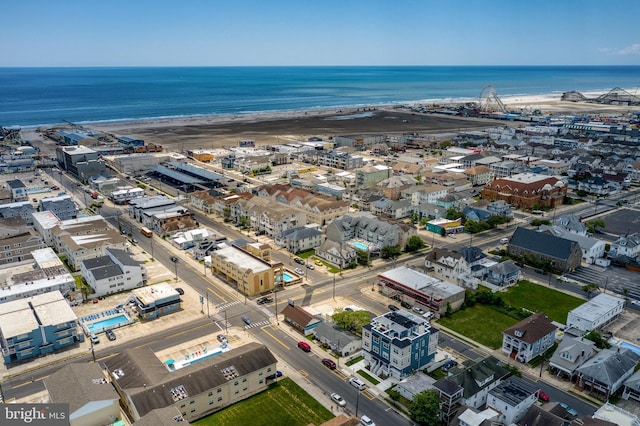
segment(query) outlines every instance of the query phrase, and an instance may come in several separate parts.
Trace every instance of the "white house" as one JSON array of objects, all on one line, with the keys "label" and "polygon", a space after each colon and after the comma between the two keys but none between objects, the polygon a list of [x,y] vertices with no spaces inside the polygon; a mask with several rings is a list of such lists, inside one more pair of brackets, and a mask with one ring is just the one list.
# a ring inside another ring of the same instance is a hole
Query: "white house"
[{"label": "white house", "polygon": [[554,344],[556,330],[557,328],[545,314],[542,312],[530,316],[509,328],[503,331],[503,337],[502,352],[511,357],[525,364],[537,356],[543,353]]},{"label": "white house", "polygon": [[611,295],[601,293],[585,303],[570,311],[567,316],[567,327],[577,328],[582,331],[596,330],[616,319],[623,311],[625,301],[621,298]]},{"label": "white house", "polygon": [[487,408],[492,408],[500,413],[499,421],[503,424],[508,425],[516,424],[525,414],[530,407],[536,402],[537,398],[538,387],[531,383],[527,382],[520,378],[514,376],[501,383],[490,391],[487,400]]},{"label": "white house", "polygon": [[81,263],[82,276],[95,292],[95,296],[100,296],[141,287],[146,284],[147,280],[146,269],[141,262],[133,260],[129,254],[125,251],[112,248],[106,248],[104,256],[83,260]]}]

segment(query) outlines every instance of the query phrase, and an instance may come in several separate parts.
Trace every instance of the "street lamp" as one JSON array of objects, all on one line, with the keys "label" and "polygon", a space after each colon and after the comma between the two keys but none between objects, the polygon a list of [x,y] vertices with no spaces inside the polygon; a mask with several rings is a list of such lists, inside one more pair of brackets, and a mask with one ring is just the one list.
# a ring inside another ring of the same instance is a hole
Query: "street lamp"
[{"label": "street lamp", "polygon": [[94,349],[94,346],[93,343],[90,347],[92,355],[93,361],[95,364],[96,360]]},{"label": "street lamp", "polygon": [[177,269],[178,260],[179,260],[176,256],[172,256],[171,259],[171,260],[174,264],[175,274],[175,278],[176,282],[178,280]]}]

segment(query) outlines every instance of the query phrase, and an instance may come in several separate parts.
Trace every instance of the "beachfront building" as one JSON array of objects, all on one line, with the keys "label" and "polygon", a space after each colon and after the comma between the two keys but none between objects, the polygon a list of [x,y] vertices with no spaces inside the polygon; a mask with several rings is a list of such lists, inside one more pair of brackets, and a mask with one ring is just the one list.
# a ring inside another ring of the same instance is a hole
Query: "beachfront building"
[{"label": "beachfront building", "polygon": [[30,228],[25,231],[16,233],[5,237],[0,241],[0,265],[4,265],[22,262],[31,260],[33,258],[32,253],[35,250],[41,249],[47,247],[44,243],[43,238],[32,229]]},{"label": "beachfront building", "polygon": [[116,424],[122,417],[119,402],[119,396],[112,385],[106,378],[103,371],[98,363],[72,363],[61,368],[53,373],[44,380],[46,390],[50,403],[63,403],[69,405],[69,426],[88,426],[110,424]]},{"label": "beachfront building", "polygon": [[568,328],[575,328],[584,332],[600,329],[618,318],[623,312],[625,303],[624,299],[612,295],[601,293],[571,311],[567,315],[567,319],[566,324]]},{"label": "beachfront building", "polygon": [[133,289],[131,293],[130,300],[134,302],[136,314],[143,320],[149,320],[181,310],[181,302],[180,294],[166,282],[156,284]]},{"label": "beachfront building", "polygon": [[377,144],[384,144],[386,141],[386,136],[382,134],[376,135],[342,135],[336,136],[334,140],[336,147],[347,147],[354,148],[361,151],[366,150],[370,147]]},{"label": "beachfront building", "polygon": [[23,299],[58,290],[64,297],[75,289],[75,279],[67,270],[63,263],[51,248],[47,247],[33,250],[30,255],[34,258],[32,263],[24,263],[3,269],[3,273],[0,276],[0,303]]},{"label": "beachfront building", "polygon": [[2,310],[0,314],[0,343],[3,359],[6,365],[51,353],[65,347],[84,341],[84,336],[79,330],[77,318],[67,302],[59,291],[53,291],[42,294],[2,304]]},{"label": "beachfront building", "polygon": [[133,259],[129,253],[121,250],[110,248],[105,249],[105,255],[91,259],[86,259],[81,262],[81,268],[82,276],[93,291],[93,297],[98,297],[132,289],[140,287],[147,283],[147,273],[143,263]]},{"label": "beachfront building", "polygon": [[57,146],[56,151],[57,161],[61,168],[79,180],[86,183],[92,175],[102,175],[106,174],[106,166],[103,160],[99,158],[99,153],[93,149],[82,145],[76,146]]},{"label": "beachfront building", "polygon": [[234,245],[226,247],[222,246],[216,250],[211,252],[211,268],[213,272],[224,276],[224,278],[234,284],[236,289],[247,296],[251,296],[263,293],[274,289],[276,272],[279,271],[278,265],[273,266],[268,262],[253,254]]},{"label": "beachfront building", "polygon": [[493,180],[485,185],[481,192],[483,198],[491,201],[502,200],[516,208],[527,209],[548,207],[553,208],[562,205],[567,192],[567,185],[561,180],[555,177],[544,175],[529,173],[522,173],[511,176]]},{"label": "beachfront building", "polygon": [[347,170],[354,169],[364,166],[364,161],[363,156],[359,155],[337,150],[322,151],[310,150],[312,151],[307,151],[302,154],[302,160],[309,163]]},{"label": "beachfront building", "polygon": [[542,312],[530,316],[503,331],[503,335],[502,352],[508,356],[517,360],[523,363],[527,363],[536,357],[542,354],[555,343],[555,335],[557,328],[547,316]]},{"label": "beachfront building", "polygon": [[435,278],[406,266],[402,266],[379,274],[377,283],[378,291],[385,295],[401,302],[406,302],[412,305],[419,306],[426,310],[442,315],[449,309],[453,312],[457,311],[464,302],[465,290],[458,286]]},{"label": "beachfront building", "polygon": [[108,166],[123,174],[131,176],[146,172],[150,169],[160,164],[169,158],[166,154],[134,153],[133,154],[121,155],[105,156],[104,158]]},{"label": "beachfront building", "polygon": [[421,317],[403,310],[398,310],[375,317],[370,323],[363,326],[362,331],[362,353],[371,373],[377,376],[391,377],[400,380],[414,372],[422,369],[434,360],[438,341],[439,331],[431,326],[427,320]]},{"label": "beachfront building", "polygon": [[171,369],[149,349],[129,349],[105,361],[105,367],[128,415],[136,422],[153,410],[168,407],[175,407],[186,421],[192,422],[267,389],[269,382],[266,378],[276,372],[276,359],[266,346],[252,342],[233,349],[217,353],[211,348],[206,348],[216,356],[205,357],[179,368]]}]

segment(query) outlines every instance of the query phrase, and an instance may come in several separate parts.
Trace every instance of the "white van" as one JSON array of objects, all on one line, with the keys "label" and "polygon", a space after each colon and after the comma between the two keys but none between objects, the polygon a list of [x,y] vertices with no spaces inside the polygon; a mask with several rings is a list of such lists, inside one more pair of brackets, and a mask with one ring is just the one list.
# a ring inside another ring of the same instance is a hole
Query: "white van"
[{"label": "white van", "polygon": [[507,244],[509,241],[509,239],[505,237],[506,238],[502,238],[499,240],[500,244]]},{"label": "white van", "polygon": [[360,380],[356,378],[350,378],[349,381],[349,383],[357,389],[360,390],[364,390],[366,387],[365,383]]}]

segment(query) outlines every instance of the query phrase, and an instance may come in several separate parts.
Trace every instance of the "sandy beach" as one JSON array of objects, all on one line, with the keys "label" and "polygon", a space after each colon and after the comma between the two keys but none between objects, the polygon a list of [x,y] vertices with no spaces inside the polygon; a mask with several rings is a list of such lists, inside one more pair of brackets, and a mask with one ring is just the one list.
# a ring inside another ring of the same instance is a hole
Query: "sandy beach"
[{"label": "sandy beach", "polygon": [[[525,126],[524,122],[503,122],[487,119],[458,117],[445,115],[412,113],[409,107],[417,105],[434,106],[423,103],[416,103],[411,105],[305,111],[294,111],[254,114],[186,117],[128,122],[115,122],[90,124],[85,127],[119,136],[128,135],[142,138],[148,143],[160,144],[171,150],[212,149],[227,146],[236,146],[239,139],[254,139],[257,145],[267,145],[304,140],[313,136],[321,137],[326,139],[336,135],[361,134],[399,134],[414,133],[421,134],[452,133],[468,130],[473,130],[502,125]],[[501,97],[507,109],[526,111],[540,110],[544,115],[573,114],[627,114],[630,110],[639,111],[638,107],[562,102],[559,95]],[[37,143],[42,136],[34,131],[28,131],[25,138]],[[460,104],[459,100],[438,102],[438,107],[447,108]],[[584,93],[589,97],[595,97],[602,93]]]}]

